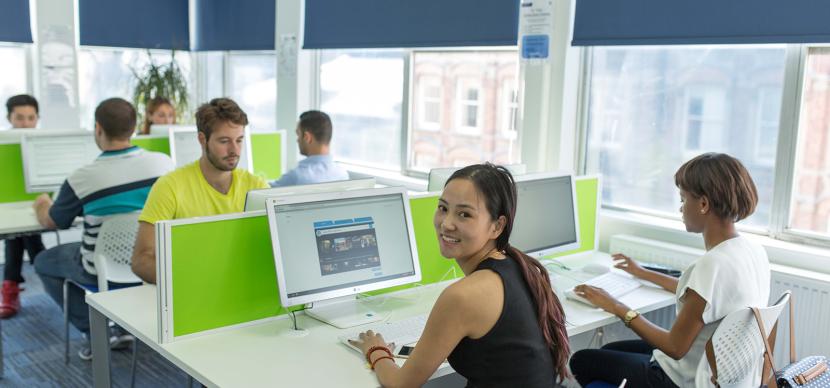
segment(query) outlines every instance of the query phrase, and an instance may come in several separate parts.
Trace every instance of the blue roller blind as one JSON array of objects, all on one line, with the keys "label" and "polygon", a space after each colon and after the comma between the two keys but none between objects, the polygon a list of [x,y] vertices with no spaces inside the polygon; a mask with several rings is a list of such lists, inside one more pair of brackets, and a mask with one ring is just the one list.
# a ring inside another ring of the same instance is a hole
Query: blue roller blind
[{"label": "blue roller blind", "polygon": [[0,9],[0,41],[4,42],[33,43],[30,22],[29,0],[3,0]]},{"label": "blue roller blind", "polygon": [[576,46],[593,45],[651,45],[706,44],[781,43],[803,43],[830,42],[830,0],[705,0],[685,1],[663,0],[577,0],[572,44]]},{"label": "blue roller blind", "polygon": [[79,0],[80,45],[116,47],[174,49],[186,50],[190,49],[188,15],[188,0]]},{"label": "blue roller blind", "polygon": [[305,0],[305,18],[304,49],[359,48],[451,47],[470,46],[514,46],[517,41],[519,0]]},{"label": "blue roller blind", "polygon": [[196,15],[195,50],[201,51],[222,50],[274,50],[276,0],[196,0]]}]

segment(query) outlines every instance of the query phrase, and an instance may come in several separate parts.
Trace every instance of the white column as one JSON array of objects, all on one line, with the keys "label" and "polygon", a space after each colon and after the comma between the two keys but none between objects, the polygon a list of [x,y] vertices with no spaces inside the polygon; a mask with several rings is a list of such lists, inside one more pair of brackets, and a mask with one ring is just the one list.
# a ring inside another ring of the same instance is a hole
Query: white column
[{"label": "white column", "polygon": [[277,57],[277,127],[287,131],[286,147],[287,153],[286,157],[287,169],[293,168],[297,163],[299,155],[296,143],[295,127],[300,113],[312,108],[316,90],[316,75],[317,67],[314,63],[313,52],[301,50],[304,19],[304,0],[279,0],[276,6],[276,32],[275,41]]},{"label": "white column", "polygon": [[40,127],[48,129],[76,129],[80,127],[80,117],[78,77],[78,61],[77,56],[79,44],[77,25],[77,1],[57,0],[31,0],[34,15],[33,20],[35,25],[33,29],[37,49],[34,58],[37,80],[35,94],[39,101],[41,114]]},{"label": "white column", "polygon": [[576,166],[578,136],[578,102],[581,52],[580,48],[571,47],[573,12],[576,0],[555,0],[553,14],[553,32],[551,37],[550,60],[544,64],[521,64],[521,71],[524,80],[523,107],[521,126],[521,142],[522,162],[527,165],[529,171],[575,170]]}]

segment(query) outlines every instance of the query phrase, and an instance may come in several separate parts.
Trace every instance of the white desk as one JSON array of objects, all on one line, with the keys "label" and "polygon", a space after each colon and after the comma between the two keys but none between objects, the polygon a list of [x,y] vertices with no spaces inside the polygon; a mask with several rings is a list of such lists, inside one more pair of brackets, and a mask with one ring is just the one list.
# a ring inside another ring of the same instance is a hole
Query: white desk
[{"label": "white desk", "polygon": [[[360,355],[340,343],[337,337],[342,331],[301,314],[297,314],[298,326],[310,330],[309,336],[298,338],[287,337],[291,320],[287,318],[224,331],[162,345],[158,343],[158,312],[155,286],[147,285],[125,289],[88,295],[92,339],[94,387],[107,387],[111,386],[106,319],[112,320],[133,334],[140,340],[206,386],[237,387],[280,385],[285,386],[317,386],[358,387],[377,386],[376,376],[365,367]],[[443,289],[450,282],[446,282],[385,295],[365,303],[383,303],[375,307],[378,311],[390,312],[390,321],[428,312]],[[574,335],[617,321],[612,315],[591,307],[563,299],[567,318],[570,323],[568,333]],[[623,297],[622,301],[644,313],[674,303],[674,294],[649,288],[643,288]],[[609,260],[606,254],[589,254],[567,258],[564,262],[570,266],[589,260]],[[454,371],[445,363],[432,377],[440,377]]]},{"label": "white desk", "polygon": [[[36,217],[35,211],[32,207],[34,201],[22,201],[20,202],[0,203],[0,239],[5,239],[23,235],[39,233],[54,229],[48,229],[41,226]],[[73,222],[73,226],[82,222],[82,218],[78,217]]]}]

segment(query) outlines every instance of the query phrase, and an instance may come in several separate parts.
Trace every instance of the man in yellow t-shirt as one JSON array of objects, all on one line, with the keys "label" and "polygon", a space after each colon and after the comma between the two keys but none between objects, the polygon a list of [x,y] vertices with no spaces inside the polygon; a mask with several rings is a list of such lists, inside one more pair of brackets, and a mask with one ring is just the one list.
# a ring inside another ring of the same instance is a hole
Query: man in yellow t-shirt
[{"label": "man in yellow t-shirt", "polygon": [[203,150],[201,158],[196,162],[182,167],[158,179],[151,190],[139,219],[139,228],[132,260],[132,270],[143,280],[150,283],[156,283],[155,232],[155,223],[159,221],[238,212],[243,211],[246,194],[249,190],[269,187],[265,180],[244,170],[236,169],[240,156],[244,139],[244,126],[248,124],[247,116],[232,99],[218,98],[200,106],[196,114],[198,138]]}]

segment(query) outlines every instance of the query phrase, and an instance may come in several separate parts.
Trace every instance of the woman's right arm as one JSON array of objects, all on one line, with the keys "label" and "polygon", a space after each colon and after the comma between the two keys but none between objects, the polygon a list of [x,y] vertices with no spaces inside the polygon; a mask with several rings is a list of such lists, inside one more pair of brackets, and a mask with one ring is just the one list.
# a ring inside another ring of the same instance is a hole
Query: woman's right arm
[{"label": "woman's right arm", "polygon": [[678,279],[674,277],[654,271],[648,270],[643,268],[632,259],[622,254],[617,253],[612,255],[612,257],[615,261],[614,266],[634,276],[656,284],[670,292],[675,293],[678,283]]}]

